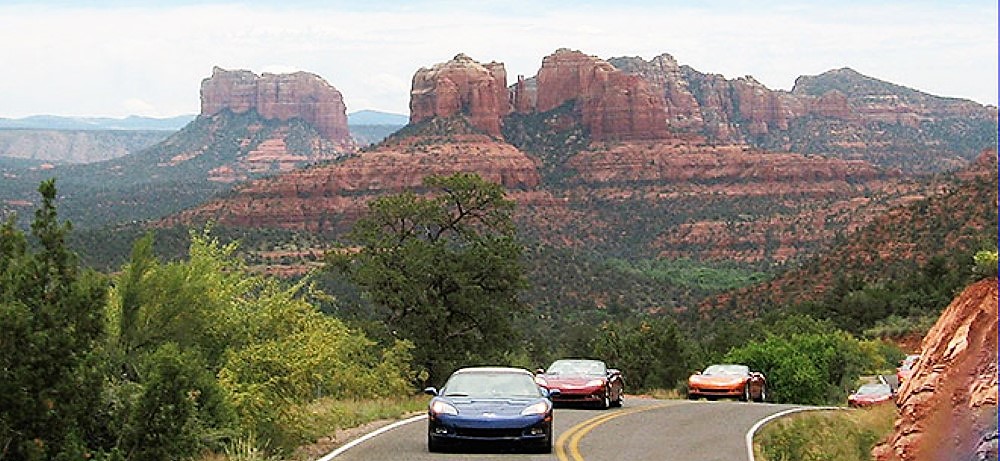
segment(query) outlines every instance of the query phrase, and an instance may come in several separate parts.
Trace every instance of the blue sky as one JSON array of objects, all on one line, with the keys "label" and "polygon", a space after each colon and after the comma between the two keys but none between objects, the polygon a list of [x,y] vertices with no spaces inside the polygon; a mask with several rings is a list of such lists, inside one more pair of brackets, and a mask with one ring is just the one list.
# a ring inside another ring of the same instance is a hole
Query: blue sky
[{"label": "blue sky", "polygon": [[4,0],[0,6],[0,118],[42,114],[119,117],[132,114],[162,117],[199,112],[199,82],[210,75],[213,66],[262,72],[305,70],[323,77],[342,92],[350,112],[366,108],[407,114],[410,81],[416,69],[443,62],[461,51],[482,62],[505,62],[509,78],[536,73],[543,57],[564,46],[600,57],[673,55],[682,65],[731,78],[750,75],[772,89],[790,89],[796,77],[848,66],[867,75],[937,95],[966,98],[985,104],[997,105],[997,3],[978,0],[940,1],[921,0],[820,2],[764,1],[523,1],[321,1],[317,0],[205,2]]}]

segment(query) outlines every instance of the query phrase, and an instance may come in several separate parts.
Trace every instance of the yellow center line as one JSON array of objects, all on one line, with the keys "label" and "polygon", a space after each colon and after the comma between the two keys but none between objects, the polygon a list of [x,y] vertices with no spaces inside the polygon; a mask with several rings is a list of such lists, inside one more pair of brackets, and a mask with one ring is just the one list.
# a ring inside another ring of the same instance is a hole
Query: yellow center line
[{"label": "yellow center line", "polygon": [[583,437],[598,426],[616,418],[641,412],[662,408],[669,405],[663,404],[649,406],[633,408],[628,410],[617,411],[612,413],[598,416],[584,421],[574,426],[559,436],[556,442],[556,457],[561,461],[585,461],[579,450],[579,444]]}]

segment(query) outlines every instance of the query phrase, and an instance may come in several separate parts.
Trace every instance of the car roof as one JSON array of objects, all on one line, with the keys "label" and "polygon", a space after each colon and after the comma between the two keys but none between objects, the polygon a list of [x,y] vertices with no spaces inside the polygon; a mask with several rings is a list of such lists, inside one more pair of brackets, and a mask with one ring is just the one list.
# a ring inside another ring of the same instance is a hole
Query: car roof
[{"label": "car roof", "polygon": [[533,375],[532,373],[525,369],[509,367],[467,367],[455,371],[453,374],[478,373],[509,373]]},{"label": "car roof", "polygon": [[553,363],[560,362],[598,362],[603,363],[603,361],[601,360],[596,359],[580,358],[564,358],[562,359],[558,359],[553,362]]}]

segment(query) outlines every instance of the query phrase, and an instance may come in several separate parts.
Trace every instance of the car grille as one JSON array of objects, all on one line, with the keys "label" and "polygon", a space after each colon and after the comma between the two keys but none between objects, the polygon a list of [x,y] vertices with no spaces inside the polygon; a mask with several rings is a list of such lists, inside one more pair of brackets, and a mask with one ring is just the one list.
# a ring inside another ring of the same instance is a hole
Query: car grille
[{"label": "car grille", "polygon": [[700,388],[702,389],[698,389],[698,392],[706,394],[725,394],[734,392],[734,390],[726,388],[727,389]]},{"label": "car grille", "polygon": [[517,428],[510,429],[508,428],[456,428],[456,434],[461,437],[488,438],[516,438],[521,437],[523,433],[523,429]]}]

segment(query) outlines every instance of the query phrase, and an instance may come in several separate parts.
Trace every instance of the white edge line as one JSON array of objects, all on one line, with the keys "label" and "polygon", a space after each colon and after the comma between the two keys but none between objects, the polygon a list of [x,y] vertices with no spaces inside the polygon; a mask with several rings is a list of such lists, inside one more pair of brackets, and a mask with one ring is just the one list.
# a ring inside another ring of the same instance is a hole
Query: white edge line
[{"label": "white edge line", "polygon": [[352,441],[340,447],[316,461],[328,461],[342,454],[348,450],[370,439],[389,431],[401,426],[427,418],[425,413],[399,421],[393,423],[378,429]]},{"label": "white edge line", "polygon": [[839,407],[800,407],[786,410],[770,415],[765,418],[760,420],[750,428],[746,434],[745,439],[747,448],[748,460],[755,461],[755,457],[753,447],[753,438],[756,432],[763,426],[773,420],[782,417],[798,412],[811,411],[847,410],[847,408]]}]

